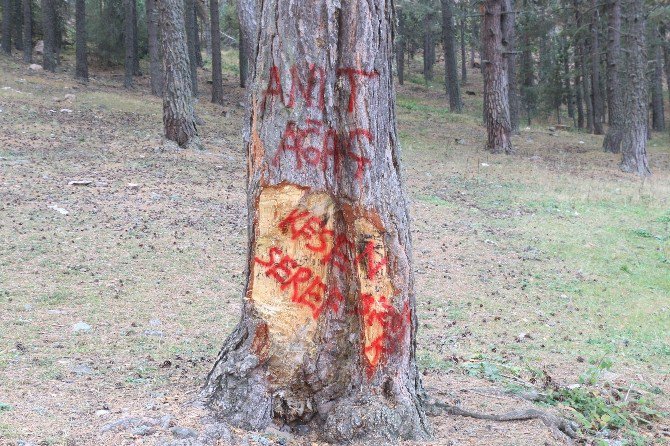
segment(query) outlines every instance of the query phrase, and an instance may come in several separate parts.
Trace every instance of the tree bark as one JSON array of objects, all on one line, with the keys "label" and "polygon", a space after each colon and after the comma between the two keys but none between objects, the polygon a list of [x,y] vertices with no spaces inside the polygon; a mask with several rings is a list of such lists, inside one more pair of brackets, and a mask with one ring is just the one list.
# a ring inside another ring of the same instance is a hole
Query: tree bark
[{"label": "tree bark", "polygon": [[472,68],[476,68],[475,57],[476,46],[480,43],[480,35],[477,20],[471,20],[472,26],[471,33],[470,56],[470,65]]},{"label": "tree bark", "polygon": [[[433,37],[432,24],[433,18],[432,13],[425,15],[423,25],[424,26],[423,33],[423,73],[425,81],[431,81],[433,78],[433,67],[435,60],[435,43]],[[453,34],[453,23],[452,25],[452,36]],[[453,47],[453,40],[452,45]]]},{"label": "tree bark", "polygon": [[568,43],[564,43],[563,46],[562,56],[563,68],[563,80],[564,84],[565,100],[568,110],[568,116],[575,122],[574,100],[573,91],[571,84],[570,77],[570,55]]},{"label": "tree bark", "polygon": [[76,44],[76,62],[75,77],[80,80],[84,81],[88,81],[87,41],[86,24],[86,17],[85,0],[76,0],[75,8]]},{"label": "tree bark", "polygon": [[[531,46],[531,37],[527,24],[523,27],[522,42],[523,48],[521,56],[521,71],[522,85],[521,98],[524,104],[527,116],[527,125],[531,126],[531,111],[533,107],[531,92],[533,88],[535,76],[534,75],[534,67]],[[528,11],[528,0],[523,0],[523,9]]]},{"label": "tree bark", "polygon": [[583,87],[582,83],[580,65],[579,66],[578,48],[575,48],[575,52],[576,52],[574,60],[575,64],[575,73],[574,77],[575,89],[575,100],[577,115],[577,126],[580,130],[584,128],[584,116],[583,93]]},{"label": "tree bark", "polygon": [[402,8],[398,7],[396,11],[398,19],[398,27],[396,41],[396,53],[397,69],[398,83],[403,86],[404,83],[404,75],[405,67],[404,69],[406,40],[405,19]]},{"label": "tree bark", "polygon": [[375,439],[426,439],[429,429],[423,410],[423,392],[415,361],[416,323],[408,213],[401,178],[392,75],[392,1],[349,0],[344,8],[338,1],[292,2],[265,0],[260,14],[257,64],[249,95],[251,106],[248,174],[249,244],[247,283],[241,321],[225,343],[204,387],[210,406],[219,416],[245,428],[262,429],[272,423],[280,428],[315,430],[323,440],[335,443]]},{"label": "tree bark", "polygon": [[466,54],[465,31],[465,19],[463,16],[460,20],[460,38],[461,60],[461,82],[464,86],[467,82],[467,77]]},{"label": "tree bark", "polygon": [[2,51],[7,54],[11,54],[12,48],[11,44],[12,38],[12,17],[13,13],[12,0],[3,0],[3,11],[2,34]]},{"label": "tree bark", "polygon": [[163,84],[163,76],[160,46],[160,37],[159,20],[157,6],[157,0],[146,0],[146,13],[148,41],[148,48],[150,63],[150,77],[151,91],[153,95],[162,96]]},{"label": "tree bark", "polygon": [[579,65],[578,71],[580,78],[581,94],[585,108],[584,113],[586,120],[586,127],[589,133],[593,133],[593,118],[590,83],[590,78],[586,61],[587,45],[587,39],[582,33],[582,16],[580,8],[581,0],[573,0],[573,4],[576,22],[576,28],[579,33],[575,38],[575,46],[577,53],[574,61]]},{"label": "tree bark", "polygon": [[124,80],[124,87],[128,89],[133,88],[134,84],[133,76],[134,74],[134,36],[133,9],[133,4],[136,0],[124,0],[124,46],[125,52],[124,67],[125,71]]},{"label": "tree bark", "polygon": [[442,12],[442,24],[445,64],[445,84],[446,90],[449,100],[449,107],[452,112],[460,112],[462,109],[462,103],[459,84],[455,44],[455,30],[453,16],[453,7],[452,0],[441,0]]},{"label": "tree bark", "polygon": [[622,103],[620,70],[621,50],[621,0],[607,0],[606,4],[608,17],[607,67],[607,80],[608,116],[609,126],[603,142],[603,148],[604,152],[619,153],[621,150],[621,140],[622,120],[624,112]]},{"label": "tree bark", "polygon": [[223,104],[223,87],[222,72],[221,49],[221,42],[219,10],[219,5],[218,0],[210,0],[210,15],[211,25],[210,25],[212,57],[212,102],[221,105]]},{"label": "tree bark", "polygon": [[506,64],[506,68],[508,84],[509,114],[511,130],[513,134],[519,134],[519,91],[516,70],[516,35],[515,28],[516,14],[514,11],[514,0],[503,0],[502,4],[503,12],[502,18],[503,54],[503,59]]},{"label": "tree bark", "polygon": [[23,61],[28,64],[32,63],[32,0],[22,0],[23,10],[23,31],[22,29],[23,37]]},{"label": "tree bark", "polygon": [[131,3],[132,18],[131,16],[132,24],[132,36],[133,74],[135,76],[141,76],[142,74],[140,69],[139,60],[139,34],[138,23],[137,4],[137,0],[132,0]]},{"label": "tree bark", "polygon": [[658,29],[653,29],[653,41],[651,47],[653,54],[653,70],[651,71],[652,123],[652,129],[655,131],[665,131],[663,88],[663,54]]},{"label": "tree bark", "polygon": [[190,71],[191,83],[191,91],[194,97],[196,97],[198,93],[197,72],[197,57],[196,40],[197,38],[196,23],[194,0],[184,0],[185,6],[184,5],[185,13],[184,19],[185,24]]},{"label": "tree bark", "polygon": [[494,153],[501,153],[510,154],[513,150],[511,140],[511,124],[510,126],[507,68],[503,54],[502,14],[503,6],[503,0],[485,0],[482,32],[483,52],[482,65],[484,69],[484,92],[485,96],[484,109],[485,120],[487,127],[487,140],[486,149]]},{"label": "tree bark", "polygon": [[43,68],[48,71],[55,72],[57,61],[55,44],[56,46],[56,29],[57,25],[56,20],[56,13],[54,4],[54,0],[41,0],[43,39],[44,46],[43,53]]},{"label": "tree bark", "polygon": [[627,31],[625,35],[626,49],[624,53],[626,61],[626,80],[623,84],[625,114],[622,121],[623,131],[621,144],[622,160],[620,167],[624,172],[635,173],[642,177],[650,175],[646,151],[648,116],[648,101],[647,82],[645,71],[647,62],[645,36],[646,31],[645,16],[642,3],[636,0],[623,0],[624,12],[623,17],[627,25]]},{"label": "tree bark", "polygon": [[190,63],[186,40],[184,17],[184,0],[162,0],[157,3],[159,14],[159,25],[161,32],[161,43],[163,58],[164,85],[163,90],[163,120],[166,138],[186,148],[193,147],[197,149],[200,145],[195,120],[193,95],[191,89]]},{"label": "tree bark", "polygon": [[256,0],[238,0],[238,18],[240,25],[239,59],[240,63],[240,86],[246,88],[248,79],[252,78],[255,63],[256,53],[256,49],[255,45],[257,41],[258,27],[258,9]]},{"label": "tree bark", "polygon": [[14,48],[19,51],[23,51],[23,46],[22,33],[23,25],[22,4],[22,0],[13,0],[13,14],[12,27]]},{"label": "tree bark", "polygon": [[667,35],[667,31],[665,26],[661,26],[660,31],[661,43],[663,50],[663,55],[665,74],[668,91],[670,91],[670,47],[668,44]]},{"label": "tree bark", "polygon": [[603,121],[604,110],[603,97],[601,93],[600,72],[600,57],[599,34],[598,26],[599,18],[598,0],[592,0],[591,41],[591,72],[592,88],[593,124],[594,134],[599,135],[603,134]]},{"label": "tree bark", "polygon": [[199,68],[204,68],[204,63],[202,57],[200,32],[201,24],[202,20],[199,20],[198,15],[198,7],[197,9],[198,1],[196,0],[194,2],[194,17],[195,31],[194,29],[195,37],[195,44],[196,66]]}]

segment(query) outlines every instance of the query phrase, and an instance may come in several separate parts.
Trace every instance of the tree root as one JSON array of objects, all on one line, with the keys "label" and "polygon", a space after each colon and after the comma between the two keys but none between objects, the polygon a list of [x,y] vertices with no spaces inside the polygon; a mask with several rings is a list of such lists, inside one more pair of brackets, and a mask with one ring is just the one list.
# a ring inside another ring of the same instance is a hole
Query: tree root
[{"label": "tree root", "polygon": [[570,444],[574,444],[573,439],[578,439],[577,427],[576,423],[554,414],[536,409],[517,410],[498,415],[492,414],[486,414],[469,411],[457,406],[434,400],[430,400],[427,405],[427,413],[432,416],[443,414],[453,415],[500,422],[513,421],[521,421],[535,419],[539,419],[551,430],[552,434]]}]

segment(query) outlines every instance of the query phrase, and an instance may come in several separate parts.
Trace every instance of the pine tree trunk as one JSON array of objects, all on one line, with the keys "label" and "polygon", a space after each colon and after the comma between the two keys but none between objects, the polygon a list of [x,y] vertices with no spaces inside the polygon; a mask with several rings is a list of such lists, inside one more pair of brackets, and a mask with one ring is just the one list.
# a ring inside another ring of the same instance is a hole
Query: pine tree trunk
[{"label": "pine tree trunk", "polygon": [[513,134],[519,134],[519,93],[516,70],[516,33],[515,28],[516,14],[514,11],[514,0],[503,0],[502,5],[503,9],[502,22],[503,48],[503,59],[506,63],[506,67],[508,84],[509,112],[511,130]]},{"label": "pine tree trunk", "polygon": [[467,77],[466,54],[465,31],[465,18],[461,18],[460,23],[460,38],[461,60],[461,82],[464,86],[467,82]]},{"label": "pine tree trunk", "polygon": [[134,41],[133,4],[135,0],[124,0],[124,46],[125,52],[124,67],[125,71],[124,80],[124,87],[128,89],[133,88],[134,84],[133,76],[134,74]]},{"label": "pine tree trunk", "polygon": [[477,20],[471,20],[472,25],[471,30],[470,58],[470,64],[471,68],[475,68],[475,55],[476,47],[480,41],[480,36],[479,32],[478,24]]},{"label": "pine tree trunk", "polygon": [[[523,101],[527,116],[527,125],[531,126],[531,110],[532,106],[530,94],[534,84],[534,67],[531,46],[531,37],[527,26],[523,26],[522,42],[523,48],[521,56],[521,71],[522,85],[521,100]],[[523,0],[523,10],[527,10],[528,6],[528,0]]]},{"label": "pine tree trunk", "polygon": [[608,109],[608,118],[609,126],[603,142],[603,148],[604,152],[619,153],[621,150],[621,140],[622,120],[624,112],[622,103],[620,71],[621,51],[621,7],[620,0],[607,0],[608,28],[607,59],[607,87]]},{"label": "pine tree trunk", "polygon": [[445,64],[445,84],[446,90],[449,100],[449,107],[452,112],[460,112],[462,109],[462,103],[459,84],[455,44],[455,30],[453,16],[453,7],[452,0],[441,0],[442,10],[442,24]]},{"label": "pine tree trunk", "polygon": [[28,64],[32,63],[32,0],[22,0],[23,10],[23,28],[22,32],[23,36],[23,61]]},{"label": "pine tree trunk", "polygon": [[599,135],[603,134],[603,120],[604,110],[603,97],[601,93],[600,72],[600,52],[598,26],[599,17],[597,0],[592,0],[591,41],[591,70],[592,90],[593,123],[594,134]]},{"label": "pine tree trunk", "polygon": [[238,18],[240,25],[240,38],[239,49],[240,71],[240,86],[246,88],[249,79],[253,76],[254,62],[256,57],[255,50],[255,45],[257,38],[258,28],[258,14],[256,0],[238,0]]},{"label": "pine tree trunk", "polygon": [[76,44],[76,62],[75,77],[80,80],[84,81],[88,81],[87,41],[86,26],[86,17],[85,0],[76,0],[75,8]]},{"label": "pine tree trunk", "polygon": [[663,82],[663,55],[660,41],[660,37],[655,28],[653,35],[653,42],[651,46],[653,53],[653,69],[651,73],[652,130],[656,131],[665,131],[664,115]]},{"label": "pine tree trunk", "polygon": [[194,10],[195,36],[195,44],[196,66],[203,69],[204,65],[202,57],[201,45],[200,30],[201,19],[200,21],[197,13],[198,9],[196,6],[199,2],[196,0],[194,3],[195,12]]},{"label": "pine tree trunk", "polygon": [[43,53],[43,68],[48,71],[55,72],[57,63],[56,54],[56,29],[57,25],[56,20],[56,13],[54,4],[54,0],[41,0],[43,39],[44,46]]},{"label": "pine tree trunk", "polygon": [[404,83],[404,75],[405,67],[404,69],[406,40],[405,20],[402,8],[398,7],[396,11],[398,22],[396,49],[397,74],[398,78],[398,83],[402,86]]},{"label": "pine tree trunk", "polygon": [[[579,59],[578,54],[575,54],[575,74],[574,78],[575,88],[575,102],[577,114],[577,126],[580,130],[584,128],[584,116],[583,93],[583,87],[582,83],[580,66],[578,61]],[[574,51],[579,51],[576,47]]]},{"label": "pine tree trunk", "polygon": [[221,49],[220,19],[219,16],[219,5],[218,0],[210,0],[210,25],[212,57],[212,103],[223,105],[223,87],[222,72]]},{"label": "pine tree trunk", "polygon": [[570,78],[570,52],[567,43],[563,45],[563,56],[562,60],[563,64],[563,80],[564,84],[565,100],[567,105],[568,111],[568,116],[573,119],[573,122],[575,122],[574,98]]},{"label": "pine tree trunk", "polygon": [[670,91],[670,47],[668,43],[667,36],[667,31],[664,25],[660,27],[660,32],[661,43],[663,51],[663,55],[665,74],[668,91]]},{"label": "pine tree trunk", "polygon": [[190,71],[191,83],[191,91],[194,97],[196,97],[198,93],[197,72],[197,59],[196,38],[197,40],[196,22],[194,0],[184,0],[184,6],[185,14],[184,18],[185,24]]},{"label": "pine tree trunk", "polygon": [[150,62],[150,81],[152,94],[158,96],[162,96],[163,84],[163,76],[160,46],[160,30],[158,24],[159,20],[157,8],[157,0],[146,0],[145,4],[146,10],[148,45],[148,50]]},{"label": "pine tree trunk", "polygon": [[646,28],[645,14],[643,10],[643,4],[637,0],[626,0],[622,1],[623,9],[623,18],[627,25],[627,32],[625,33],[626,51],[624,52],[626,64],[626,78],[623,83],[624,103],[624,113],[622,121],[623,132],[621,146],[622,156],[621,169],[625,172],[635,173],[642,177],[650,174],[646,151],[648,116],[648,103],[647,80],[645,74],[647,62],[645,38]]},{"label": "pine tree trunk", "polygon": [[203,41],[205,45],[205,54],[211,58],[212,54],[212,45],[211,14],[207,13],[211,11],[211,5],[208,1],[204,0],[202,1],[196,1],[196,9],[202,25]]},{"label": "pine tree trunk", "polygon": [[12,0],[3,0],[3,11],[2,34],[2,51],[7,54],[11,54],[12,48],[11,44],[12,36],[12,14],[13,16]]},{"label": "pine tree trunk", "polygon": [[392,75],[392,2],[388,0],[349,0],[344,8],[338,1],[292,2],[265,0],[260,14],[257,64],[250,94],[248,186],[249,232],[248,277],[241,321],[225,343],[204,387],[211,408],[221,417],[246,428],[262,429],[272,423],[282,429],[300,428],[314,431],[324,440],[332,442],[372,439],[427,438],[429,429],[422,409],[423,393],[415,357],[417,322],[415,312],[409,219],[401,178]]},{"label": "pine tree trunk", "polygon": [[195,123],[194,106],[194,101],[191,89],[190,61],[187,48],[184,18],[184,0],[162,0],[157,2],[159,14],[159,25],[161,32],[161,44],[163,59],[164,84],[163,89],[163,120],[166,138],[173,141],[185,148],[198,148],[200,144]]},{"label": "pine tree trunk", "polygon": [[23,49],[22,31],[23,27],[22,0],[13,0],[13,14],[12,27],[14,46],[18,51],[22,51]]},{"label": "pine tree trunk", "polygon": [[487,140],[486,149],[494,153],[504,153],[509,154],[513,151],[511,141],[511,127],[509,113],[509,105],[507,67],[503,52],[502,18],[503,0],[485,0],[484,5],[484,12],[482,34],[483,50],[482,65],[484,69],[484,87],[485,95],[484,112],[487,129]]},{"label": "pine tree trunk", "polygon": [[[431,81],[433,78],[433,67],[435,59],[435,45],[432,30],[432,14],[427,14],[424,19],[423,40],[423,76],[426,81]],[[453,23],[452,25],[452,36],[453,34]],[[453,40],[452,45],[453,47]]]},{"label": "pine tree trunk", "polygon": [[139,36],[138,23],[137,4],[137,0],[132,0],[131,2],[132,18],[131,16],[132,24],[132,35],[133,75],[136,76],[141,76],[142,74],[140,69],[139,60]]}]

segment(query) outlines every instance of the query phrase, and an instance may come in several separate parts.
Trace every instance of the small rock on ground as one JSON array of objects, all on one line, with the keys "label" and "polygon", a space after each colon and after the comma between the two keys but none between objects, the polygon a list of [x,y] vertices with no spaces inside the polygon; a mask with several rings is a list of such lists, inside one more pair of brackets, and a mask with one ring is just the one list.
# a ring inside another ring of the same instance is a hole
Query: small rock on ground
[{"label": "small rock on ground", "polygon": [[194,438],[198,437],[198,433],[192,429],[183,427],[176,426],[171,429],[171,431],[174,437],[180,439]]}]

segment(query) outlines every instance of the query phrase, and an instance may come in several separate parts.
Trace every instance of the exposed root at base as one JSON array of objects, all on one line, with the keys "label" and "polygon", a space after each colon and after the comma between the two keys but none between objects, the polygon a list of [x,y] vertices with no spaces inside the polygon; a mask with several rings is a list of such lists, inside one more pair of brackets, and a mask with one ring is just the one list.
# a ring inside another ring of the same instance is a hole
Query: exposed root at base
[{"label": "exposed root at base", "polygon": [[574,444],[573,439],[578,438],[577,427],[576,423],[554,414],[536,409],[531,409],[512,411],[499,415],[491,414],[485,414],[466,410],[460,407],[431,399],[426,405],[426,414],[433,416],[437,416],[443,414],[453,415],[500,422],[513,421],[521,421],[535,419],[540,419],[551,431],[553,435],[566,441],[570,444]]}]

